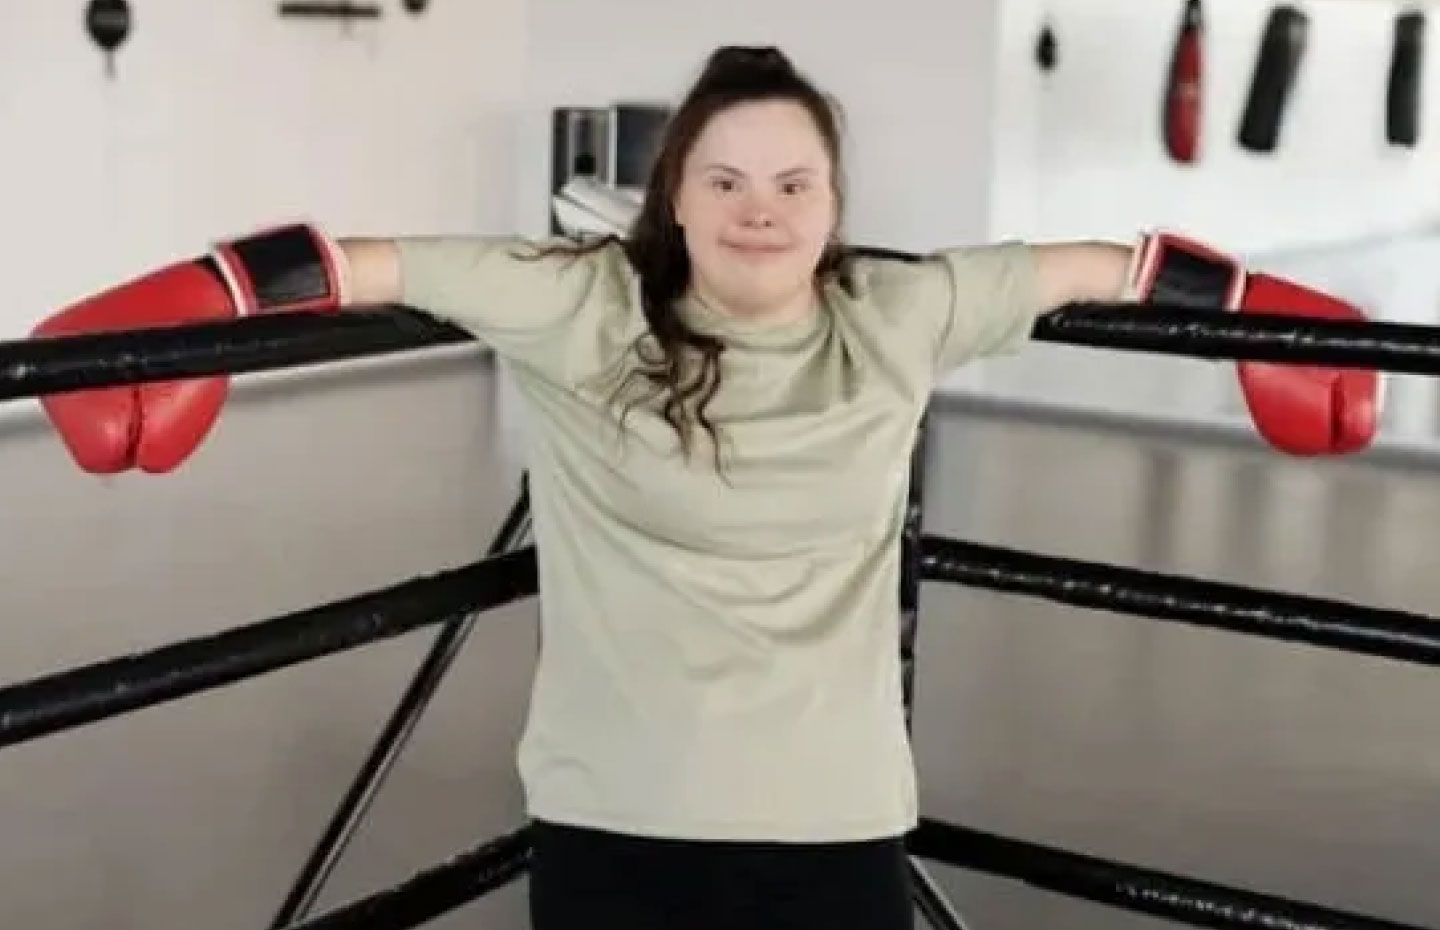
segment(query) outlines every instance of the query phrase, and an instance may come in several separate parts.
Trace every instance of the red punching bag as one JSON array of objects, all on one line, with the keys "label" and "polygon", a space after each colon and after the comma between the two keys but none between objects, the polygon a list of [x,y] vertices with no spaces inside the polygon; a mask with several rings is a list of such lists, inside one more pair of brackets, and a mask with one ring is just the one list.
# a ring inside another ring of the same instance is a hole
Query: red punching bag
[{"label": "red punching bag", "polygon": [[1198,158],[1201,128],[1203,59],[1202,45],[1203,19],[1200,0],[1187,0],[1175,42],[1163,100],[1162,123],[1165,147],[1171,158],[1180,163],[1192,163]]}]

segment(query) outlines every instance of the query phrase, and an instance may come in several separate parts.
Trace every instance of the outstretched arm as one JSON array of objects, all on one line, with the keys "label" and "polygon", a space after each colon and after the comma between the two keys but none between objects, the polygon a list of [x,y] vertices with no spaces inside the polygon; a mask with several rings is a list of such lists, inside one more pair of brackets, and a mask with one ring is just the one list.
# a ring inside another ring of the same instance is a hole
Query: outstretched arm
[{"label": "outstretched arm", "polygon": [[[334,239],[313,224],[295,222],[221,241],[207,252],[180,259],[80,299],[37,322],[31,334],[40,338],[207,322],[298,311],[330,313],[340,309],[405,304],[460,326],[497,351],[564,371],[567,324],[589,306],[604,306],[608,295],[626,292],[628,265],[620,255],[596,251],[588,257],[547,257],[534,243],[508,236],[450,236]],[[228,395],[228,375],[210,376],[55,393],[40,402],[76,463],[90,474],[113,474],[137,468],[154,474],[172,471],[189,458],[211,432]]]},{"label": "outstretched arm", "polygon": [[[1041,305],[1048,311],[1079,301],[1151,301],[1203,309],[1363,322],[1366,314],[1348,302],[1297,282],[1246,269],[1238,259],[1183,237],[1162,233],[1143,235],[1134,248],[1097,242],[1034,245]],[[1383,398],[1382,383],[1376,371],[1241,360],[1237,366],[1242,393],[1259,432],[1276,448],[1295,455],[1328,455],[1349,453],[1368,447],[1376,432]]]},{"label": "outstretched arm", "polygon": [[348,269],[348,288],[343,306],[361,308],[400,302],[402,293],[401,265],[398,246],[393,238],[341,238],[338,243]]},{"label": "outstretched arm", "polygon": [[1118,300],[1125,291],[1134,249],[1130,246],[1100,241],[1077,241],[1039,244],[1033,247],[1036,260],[1040,303],[1048,311],[1075,302]]}]

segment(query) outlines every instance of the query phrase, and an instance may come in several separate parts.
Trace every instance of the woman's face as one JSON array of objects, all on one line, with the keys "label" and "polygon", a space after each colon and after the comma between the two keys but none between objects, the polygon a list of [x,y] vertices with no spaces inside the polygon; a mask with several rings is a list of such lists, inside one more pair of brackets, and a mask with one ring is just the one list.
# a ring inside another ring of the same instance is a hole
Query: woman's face
[{"label": "woman's face", "polygon": [[736,105],[714,116],[697,139],[687,159],[675,204],[676,218],[683,231],[698,289],[732,312],[754,316],[789,307],[808,296],[816,267],[835,228],[837,208],[830,161],[822,138],[807,110],[799,104],[779,100]]}]

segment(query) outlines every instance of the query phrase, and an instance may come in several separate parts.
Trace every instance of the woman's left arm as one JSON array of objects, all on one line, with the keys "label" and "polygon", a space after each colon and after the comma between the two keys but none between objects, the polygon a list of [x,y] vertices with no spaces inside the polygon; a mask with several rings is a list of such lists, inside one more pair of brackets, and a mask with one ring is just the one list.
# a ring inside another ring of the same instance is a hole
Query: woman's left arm
[{"label": "woman's left arm", "polygon": [[[1246,269],[1240,260],[1195,241],[1166,233],[1149,233],[1133,247],[1093,240],[1032,245],[1035,259],[1037,297],[1043,312],[1082,302],[1154,301],[1191,307],[1302,318],[1365,322],[1365,312],[1342,299],[1295,281]],[[1383,382],[1374,370],[1240,360],[1237,367],[1245,401],[1261,434],[1278,449],[1296,455],[1345,454],[1368,447],[1376,434],[1383,398]]]},{"label": "woman's left arm", "polygon": [[1076,241],[1038,244],[1033,246],[1037,267],[1039,297],[1041,305],[1048,310],[1076,302],[1120,300],[1127,287],[1134,251],[1133,246],[1101,241]]}]

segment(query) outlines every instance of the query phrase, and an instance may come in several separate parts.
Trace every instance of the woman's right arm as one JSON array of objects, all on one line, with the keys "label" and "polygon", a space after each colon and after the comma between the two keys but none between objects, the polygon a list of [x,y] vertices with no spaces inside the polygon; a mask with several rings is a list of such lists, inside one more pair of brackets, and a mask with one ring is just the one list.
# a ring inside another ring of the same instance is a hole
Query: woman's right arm
[{"label": "woman's right arm", "polygon": [[384,238],[342,238],[336,241],[346,260],[343,307],[358,309],[396,303],[460,326],[498,350],[532,346],[537,334],[563,324],[591,300],[624,294],[624,263],[619,256],[543,254],[542,243],[515,236],[489,235],[416,235]]},{"label": "woman's right arm", "polygon": [[[564,370],[575,319],[602,320],[604,313],[585,313],[589,307],[604,308],[628,295],[628,267],[621,254],[591,253],[589,257],[542,256],[534,245],[516,237],[454,236],[331,239],[307,224],[292,224],[221,242],[210,253],[183,258],[79,299],[40,320],[31,331],[38,339],[232,319],[249,312],[372,307],[402,304],[460,326],[499,353]],[[203,442],[225,401],[225,377],[213,377],[147,385],[144,391],[121,387],[61,392],[42,398],[42,406],[77,463],[87,472],[109,474],[136,468],[159,474],[176,468]],[[150,404],[164,410],[164,416],[146,415]]]}]

